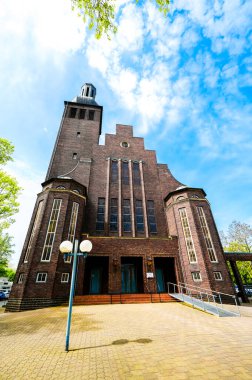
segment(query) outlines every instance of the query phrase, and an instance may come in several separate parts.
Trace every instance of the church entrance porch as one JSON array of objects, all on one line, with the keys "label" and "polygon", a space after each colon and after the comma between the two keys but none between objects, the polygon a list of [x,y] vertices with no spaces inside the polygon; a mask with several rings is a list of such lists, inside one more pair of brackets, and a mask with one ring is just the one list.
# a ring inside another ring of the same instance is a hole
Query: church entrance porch
[{"label": "church entrance porch", "polygon": [[105,256],[88,256],[86,260],[85,268],[84,283],[84,294],[108,294],[108,284],[109,262],[109,257]]},{"label": "church entrance porch", "polygon": [[143,291],[143,261],[142,257],[122,257],[121,260],[121,293],[142,293]]},{"label": "church entrance porch", "polygon": [[155,257],[154,260],[155,271],[156,277],[156,282],[157,292],[160,293],[168,292],[167,283],[168,282],[176,283],[176,279],[175,268],[174,258],[166,257]]}]

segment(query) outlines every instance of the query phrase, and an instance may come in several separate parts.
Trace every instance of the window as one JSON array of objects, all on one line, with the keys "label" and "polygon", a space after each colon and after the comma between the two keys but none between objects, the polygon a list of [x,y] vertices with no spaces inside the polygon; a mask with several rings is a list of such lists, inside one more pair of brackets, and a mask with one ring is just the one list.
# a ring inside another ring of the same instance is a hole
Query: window
[{"label": "window", "polygon": [[77,153],[73,153],[72,157],[74,160],[77,159]]},{"label": "window", "polygon": [[94,117],[95,111],[91,110],[89,110],[88,119],[90,120],[94,120]]},{"label": "window", "polygon": [[142,200],[136,200],[135,206],[136,218],[136,228],[137,232],[144,232],[144,220],[143,213]]},{"label": "window", "polygon": [[96,221],[96,230],[99,231],[104,231],[104,223],[105,205],[105,198],[98,198],[97,218]]},{"label": "window", "polygon": [[19,284],[23,283],[24,279],[24,273],[20,273],[18,279],[17,283]]},{"label": "window", "polygon": [[57,186],[57,189],[63,190],[67,189],[63,186]]},{"label": "window", "polygon": [[[79,204],[75,202],[73,202],[70,221],[68,235],[68,239],[66,239],[72,242],[72,243],[74,242],[75,234],[76,227],[78,214]],[[65,263],[71,263],[72,258],[71,256],[67,256],[65,260],[64,259]]]},{"label": "window", "polygon": [[122,182],[124,185],[128,185],[129,183],[129,169],[128,162],[124,161],[122,163]]},{"label": "window", "polygon": [[189,258],[189,262],[192,263],[196,263],[197,261],[197,259],[193,241],[189,224],[187,216],[186,209],[184,208],[180,208],[179,211],[180,216],[183,229],[184,236],[186,244],[186,246]]},{"label": "window", "polygon": [[213,272],[214,274],[214,279],[218,281],[222,281],[223,280],[221,272],[217,271],[219,272]]},{"label": "window", "polygon": [[45,283],[47,280],[47,273],[45,272],[39,272],[38,274],[37,272],[36,282],[39,283]]},{"label": "window", "polygon": [[195,272],[191,272],[193,281],[197,282],[202,281],[201,274],[200,272],[196,271]]},{"label": "window", "polygon": [[133,180],[135,185],[140,185],[141,181],[140,178],[140,174],[139,163],[135,162],[133,162]]},{"label": "window", "polygon": [[118,178],[118,162],[115,160],[114,159],[111,163],[111,181],[113,182],[117,182]]},{"label": "window", "polygon": [[120,143],[121,147],[128,148],[129,147],[129,143],[124,141],[125,142],[122,142]]},{"label": "window", "polygon": [[197,207],[197,211],[199,216],[200,223],[205,240],[209,257],[211,262],[218,262],[211,237],[210,233],[205,216],[204,211],[202,207]]},{"label": "window", "polygon": [[78,108],[75,108],[71,107],[69,113],[69,117],[71,118],[75,118],[76,117],[77,109]]},{"label": "window", "polygon": [[60,199],[54,199],[54,200],[50,217],[50,221],[49,222],[45,241],[42,254],[41,261],[50,261],[53,245],[55,237],[55,233],[57,228],[58,221],[61,205],[62,200]]},{"label": "window", "polygon": [[126,232],[130,232],[131,230],[131,215],[130,200],[128,199],[124,199],[123,202],[123,231]]},{"label": "window", "polygon": [[156,222],[154,206],[154,201],[152,200],[148,200],[147,203],[147,211],[148,221],[149,229],[150,233],[157,233],[157,229]]},{"label": "window", "polygon": [[28,262],[29,257],[33,241],[35,233],[37,229],[39,218],[40,218],[43,201],[40,201],[38,205],[36,216],[34,222],[31,233],[29,241],[25,255],[24,261],[25,263]]},{"label": "window", "polygon": [[118,227],[118,200],[116,198],[112,198],[111,200],[110,207],[110,231],[115,232],[117,231]]},{"label": "window", "polygon": [[69,273],[62,273],[61,278],[61,283],[68,283],[69,281]]},{"label": "window", "polygon": [[80,109],[79,112],[79,119],[85,119],[86,109]]},{"label": "window", "polygon": [[77,132],[76,136],[78,137],[76,138],[80,138],[80,132]]},{"label": "window", "polygon": [[89,92],[90,88],[88,86],[86,89],[86,97],[88,97],[89,96]]}]

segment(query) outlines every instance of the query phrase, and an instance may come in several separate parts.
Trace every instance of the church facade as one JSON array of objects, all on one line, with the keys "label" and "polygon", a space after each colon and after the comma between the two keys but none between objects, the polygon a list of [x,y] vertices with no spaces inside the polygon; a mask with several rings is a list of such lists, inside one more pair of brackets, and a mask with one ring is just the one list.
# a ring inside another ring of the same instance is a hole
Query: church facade
[{"label": "church facade", "polygon": [[95,102],[96,90],[92,84],[85,84],[81,90],[81,94],[70,102],[66,100],[61,123],[45,181],[42,185],[42,190],[38,195],[7,307],[9,311],[27,310],[61,304],[68,299],[72,267],[71,258],[65,258],[59,251],[59,244],[65,240],[82,240],[87,238],[93,243],[93,249],[86,259],[79,258],[75,295],[157,293],[167,292],[167,282],[177,283],[181,282],[230,294],[234,292],[218,233],[206,194],[202,188],[192,188],[184,185],[174,178],[166,164],[158,164],[155,151],[145,149],[143,138],[134,137],[132,126],[116,125],[116,134],[105,134],[105,145],[98,145],[101,133],[103,108]]}]

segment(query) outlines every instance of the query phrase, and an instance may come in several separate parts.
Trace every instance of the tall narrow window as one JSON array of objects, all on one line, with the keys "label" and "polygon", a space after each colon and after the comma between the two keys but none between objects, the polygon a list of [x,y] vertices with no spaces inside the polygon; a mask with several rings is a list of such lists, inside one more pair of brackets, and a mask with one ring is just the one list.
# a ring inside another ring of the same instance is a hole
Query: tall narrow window
[{"label": "tall narrow window", "polygon": [[150,233],[157,233],[156,219],[155,216],[154,201],[152,200],[148,200],[147,203],[147,209],[148,221],[149,229]]},{"label": "tall narrow window", "polygon": [[79,112],[79,119],[85,119],[86,109],[80,109]]},{"label": "tall narrow window", "polygon": [[[72,210],[71,215],[70,221],[68,235],[68,239],[66,240],[72,241],[70,242],[74,243],[75,233],[77,221],[78,215],[79,204],[75,202],[73,202]],[[64,259],[65,263],[71,263],[72,256],[67,256],[65,260]]]},{"label": "tall narrow window", "polygon": [[36,216],[34,222],[31,233],[28,245],[26,251],[24,261],[24,263],[28,262],[29,257],[33,241],[35,233],[37,229],[39,218],[40,218],[43,201],[40,201],[38,205]]},{"label": "tall narrow window", "polygon": [[130,232],[131,230],[131,213],[130,200],[128,199],[124,199],[123,202],[123,231],[126,232]]},{"label": "tall narrow window", "polygon": [[54,199],[53,205],[48,226],[46,237],[44,245],[42,254],[41,261],[45,261],[49,262],[50,260],[54,242],[58,221],[61,205],[62,200],[60,199]]},{"label": "tall narrow window", "polygon": [[73,153],[72,157],[75,161],[77,158],[77,153]]},{"label": "tall narrow window", "polygon": [[135,185],[140,185],[141,181],[140,178],[140,174],[139,163],[135,162],[133,162],[133,180]]},{"label": "tall narrow window", "polygon": [[135,206],[136,220],[136,228],[137,232],[144,232],[144,220],[143,211],[142,200],[136,200]]},{"label": "tall narrow window", "polygon": [[112,198],[110,204],[110,231],[115,232],[118,230],[118,200],[116,198]]},{"label": "tall narrow window", "polygon": [[90,120],[94,120],[94,117],[95,111],[91,110],[89,110],[88,119]]},{"label": "tall narrow window", "polygon": [[189,258],[190,263],[195,263],[197,262],[197,258],[195,250],[193,241],[189,224],[187,215],[185,207],[178,210],[180,211],[179,212],[183,229],[184,236],[185,238],[186,246]]},{"label": "tall narrow window", "polygon": [[18,279],[17,283],[19,284],[23,283],[24,279],[24,273],[20,273]]},{"label": "tall narrow window", "polygon": [[104,223],[105,205],[105,198],[98,198],[97,218],[96,221],[96,230],[99,231],[104,231]]},{"label": "tall narrow window", "polygon": [[118,162],[114,160],[111,163],[111,181],[113,182],[117,182],[118,178]]},{"label": "tall narrow window", "polygon": [[76,117],[77,109],[78,108],[75,108],[71,107],[69,113],[69,117],[71,118],[75,118]]},{"label": "tall narrow window", "polygon": [[217,262],[217,259],[213,244],[210,233],[205,216],[204,211],[202,207],[197,207],[197,211],[198,213],[201,226],[202,230],[205,240],[207,248],[207,249],[210,259],[211,262]]},{"label": "tall narrow window", "polygon": [[128,185],[129,183],[129,169],[128,162],[124,161],[122,163],[122,182],[124,185]]}]

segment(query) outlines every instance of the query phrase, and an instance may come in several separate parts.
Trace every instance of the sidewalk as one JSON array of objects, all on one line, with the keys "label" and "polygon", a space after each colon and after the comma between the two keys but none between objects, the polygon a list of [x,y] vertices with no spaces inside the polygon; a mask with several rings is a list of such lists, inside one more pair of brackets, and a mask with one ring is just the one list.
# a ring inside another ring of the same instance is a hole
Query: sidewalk
[{"label": "sidewalk", "polygon": [[252,308],[241,307],[242,317],[219,318],[193,309],[178,303],[162,303],[160,304],[140,304],[77,306],[73,308],[72,330],[70,340],[70,353],[64,352],[67,307],[59,307],[19,313],[0,313],[0,344],[1,350],[0,379],[16,380],[21,379],[58,379],[88,380],[95,379],[127,380],[186,379],[252,379]]}]

